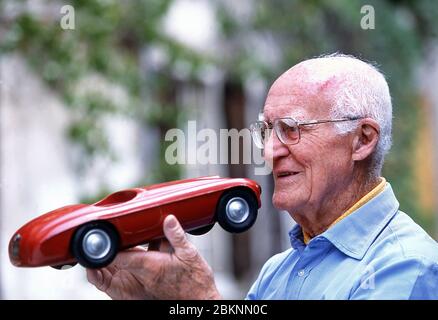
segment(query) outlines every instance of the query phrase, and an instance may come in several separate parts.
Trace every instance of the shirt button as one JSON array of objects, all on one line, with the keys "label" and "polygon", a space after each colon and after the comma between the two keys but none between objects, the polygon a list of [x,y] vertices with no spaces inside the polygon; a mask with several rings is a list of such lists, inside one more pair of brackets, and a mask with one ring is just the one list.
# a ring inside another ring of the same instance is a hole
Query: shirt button
[{"label": "shirt button", "polygon": [[303,277],[305,275],[305,271],[303,269],[298,271],[298,275],[299,277]]}]

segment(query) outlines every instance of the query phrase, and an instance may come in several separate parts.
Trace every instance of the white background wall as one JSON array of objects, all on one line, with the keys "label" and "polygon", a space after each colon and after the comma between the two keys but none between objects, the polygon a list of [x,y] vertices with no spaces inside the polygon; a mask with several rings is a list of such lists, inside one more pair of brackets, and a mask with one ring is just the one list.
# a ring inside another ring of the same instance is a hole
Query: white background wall
[{"label": "white background wall", "polygon": [[10,264],[7,250],[9,239],[18,228],[29,220],[47,211],[68,204],[77,202],[77,193],[76,178],[68,154],[69,144],[65,137],[65,131],[68,121],[64,105],[42,84],[40,79],[27,69],[23,60],[16,56],[3,56],[0,60],[0,77],[1,81],[0,92],[0,164],[1,184],[0,195],[1,215],[0,246],[2,298],[13,299],[99,298],[103,297],[86,282],[84,268],[75,268],[62,272],[49,268],[16,268]]}]

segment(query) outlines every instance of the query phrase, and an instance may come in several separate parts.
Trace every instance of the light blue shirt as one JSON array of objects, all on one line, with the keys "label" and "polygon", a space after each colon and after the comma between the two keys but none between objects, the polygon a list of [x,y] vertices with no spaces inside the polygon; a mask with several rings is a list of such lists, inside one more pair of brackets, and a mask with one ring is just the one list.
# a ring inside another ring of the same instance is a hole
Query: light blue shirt
[{"label": "light blue shirt", "polygon": [[313,238],[306,247],[303,241],[302,228],[297,224],[289,233],[292,248],[274,256],[266,262],[246,298],[251,299],[438,299],[438,244],[419,226],[408,216],[399,210],[399,204],[388,182],[383,191],[351,214],[321,234]]}]

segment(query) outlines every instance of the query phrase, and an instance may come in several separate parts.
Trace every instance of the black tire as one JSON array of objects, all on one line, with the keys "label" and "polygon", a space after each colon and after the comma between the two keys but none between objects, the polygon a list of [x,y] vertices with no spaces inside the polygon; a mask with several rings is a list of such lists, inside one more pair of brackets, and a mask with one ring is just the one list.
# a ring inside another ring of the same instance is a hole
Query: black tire
[{"label": "black tire", "polygon": [[[95,222],[89,223],[78,228],[72,239],[71,246],[73,255],[77,260],[79,264],[86,268],[103,268],[113,261],[118,252],[119,240],[118,234],[112,226],[104,223]],[[98,248],[103,252],[96,251],[94,257],[93,254],[92,249],[86,249],[85,243],[92,235],[96,236],[104,241],[104,249]]]},{"label": "black tire", "polygon": [[61,265],[51,266],[51,267],[57,270],[66,270],[71,268],[75,266],[78,263],[72,263],[70,264]]},{"label": "black tire", "polygon": [[189,231],[187,232],[192,235],[197,236],[203,235],[207,233],[214,227],[215,223],[199,228]]},{"label": "black tire", "polygon": [[[258,208],[258,203],[254,194],[251,190],[239,188],[240,189],[232,189],[225,192],[221,197],[218,203],[216,214],[217,221],[224,230],[233,233],[240,233],[249,229],[255,222],[257,218]],[[247,214],[244,214],[240,219],[232,218],[231,214],[227,214],[227,206],[235,201],[243,205]]]}]

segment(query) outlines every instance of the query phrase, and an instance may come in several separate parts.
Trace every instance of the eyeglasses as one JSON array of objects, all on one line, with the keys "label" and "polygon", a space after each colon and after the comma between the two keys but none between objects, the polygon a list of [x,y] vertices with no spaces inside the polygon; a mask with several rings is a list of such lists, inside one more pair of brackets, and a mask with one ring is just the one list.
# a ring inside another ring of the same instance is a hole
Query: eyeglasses
[{"label": "eyeglasses", "polygon": [[298,121],[292,118],[280,118],[274,119],[273,123],[264,121],[259,121],[253,122],[250,126],[251,135],[255,144],[258,148],[263,149],[270,136],[273,128],[274,129],[279,139],[283,144],[290,145],[297,144],[300,140],[300,128],[303,126],[308,126],[325,123],[334,122],[354,121],[363,118],[361,117],[347,117],[339,119],[328,119],[318,120]]}]

